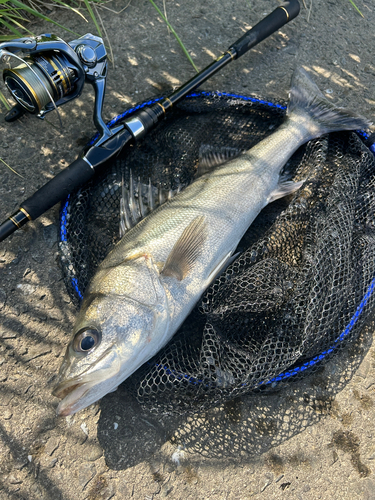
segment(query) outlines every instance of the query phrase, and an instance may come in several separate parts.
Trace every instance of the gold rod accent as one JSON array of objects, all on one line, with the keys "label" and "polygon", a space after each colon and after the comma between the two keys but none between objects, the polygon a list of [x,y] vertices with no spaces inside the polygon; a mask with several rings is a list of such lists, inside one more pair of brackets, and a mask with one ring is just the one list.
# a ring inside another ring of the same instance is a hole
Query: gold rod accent
[{"label": "gold rod accent", "polygon": [[281,6],[278,7],[285,11],[287,17],[287,21],[289,21],[289,14],[287,10],[286,11],[285,7]]},{"label": "gold rod accent", "polygon": [[234,61],[235,55],[232,51],[233,50],[229,50],[225,52],[228,53],[231,57],[232,61],[233,59]]},{"label": "gold rod accent", "polygon": [[162,109],[164,114],[166,114],[166,111],[164,107],[161,103],[157,102],[156,104],[160,106]]},{"label": "gold rod accent", "polygon": [[14,224],[15,226],[16,224],[17,228],[18,228],[22,227],[20,225],[13,217],[9,217],[9,218]]},{"label": "gold rod accent", "polygon": [[32,218],[31,217],[26,210],[21,207],[20,206],[19,210],[26,215],[27,218],[31,221],[32,221]]},{"label": "gold rod accent", "polygon": [[165,98],[164,101],[169,101],[171,106],[172,107],[173,107],[173,103],[172,102],[169,98]]}]

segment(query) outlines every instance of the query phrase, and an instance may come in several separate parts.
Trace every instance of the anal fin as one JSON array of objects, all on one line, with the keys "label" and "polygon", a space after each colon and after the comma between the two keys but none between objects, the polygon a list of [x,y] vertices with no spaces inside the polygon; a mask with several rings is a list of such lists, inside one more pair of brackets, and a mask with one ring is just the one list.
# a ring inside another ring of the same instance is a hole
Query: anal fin
[{"label": "anal fin", "polygon": [[305,181],[305,179],[303,180],[298,182],[290,181],[284,181],[279,183],[277,187],[270,195],[267,201],[269,203],[295,192],[296,191],[301,188]]},{"label": "anal fin", "polygon": [[163,269],[161,273],[164,276],[173,277],[180,281],[182,281],[193,267],[201,252],[205,241],[207,237],[207,225],[204,216],[198,216],[187,226],[175,244],[166,261]]}]

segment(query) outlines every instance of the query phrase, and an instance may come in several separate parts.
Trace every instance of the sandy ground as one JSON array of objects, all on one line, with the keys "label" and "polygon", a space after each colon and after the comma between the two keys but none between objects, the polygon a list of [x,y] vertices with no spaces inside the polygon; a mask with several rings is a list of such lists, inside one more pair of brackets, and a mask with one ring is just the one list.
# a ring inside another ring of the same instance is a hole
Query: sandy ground
[{"label": "sandy ground", "polygon": [[[372,346],[372,327],[365,330],[358,344],[329,363],[323,372],[286,387],[275,395],[248,397],[194,417],[159,420],[145,416],[124,387],[73,417],[55,418],[57,400],[50,395],[76,312],[65,290],[57,258],[58,212],[57,206],[0,245],[0,500],[159,499],[184,500],[188,499],[243,500],[250,498],[295,499],[375,499],[375,451],[374,432],[375,350]],[[369,118],[375,120],[374,0],[356,0],[365,17],[361,18],[346,0],[308,0],[299,17],[204,85],[205,89],[253,93],[286,99],[292,70],[300,64],[310,71],[322,90],[336,103],[353,107]],[[183,83],[195,73],[148,0],[131,0],[127,8],[118,13],[100,9],[113,48],[114,64],[110,67],[104,113],[107,120],[131,104]],[[29,115],[10,125],[0,121],[0,157],[23,176],[22,180],[1,164],[0,213],[2,220],[49,178],[72,162],[95,129],[91,120],[93,93],[88,87],[79,100],[61,109],[64,125],[63,132]],[[168,17],[201,70],[244,33],[277,5],[276,1],[251,2],[244,0],[167,2]],[[58,20],[80,34],[96,30],[77,16],[62,13]],[[31,28],[37,33],[50,32],[52,27],[37,23]],[[109,8],[119,12],[127,2],[112,1]],[[53,27],[53,31],[68,40],[73,37]]]}]

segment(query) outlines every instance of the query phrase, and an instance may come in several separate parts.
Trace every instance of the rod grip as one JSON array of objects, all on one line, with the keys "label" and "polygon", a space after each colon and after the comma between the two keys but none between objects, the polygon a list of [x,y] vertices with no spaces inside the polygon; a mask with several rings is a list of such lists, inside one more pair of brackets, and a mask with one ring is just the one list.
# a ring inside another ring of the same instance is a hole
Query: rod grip
[{"label": "rod grip", "polygon": [[28,222],[28,220],[32,220],[38,217],[68,195],[71,192],[86,182],[93,176],[94,172],[93,168],[83,159],[79,158],[53,178],[29,198],[22,203],[19,209],[0,225],[0,242],[5,239]]},{"label": "rod grip", "polygon": [[236,58],[240,57],[251,48],[259,43],[293,19],[298,15],[300,8],[298,0],[292,0],[278,7],[270,14],[253,27],[231,46],[229,50],[234,49],[236,54]]},{"label": "rod grip", "polygon": [[21,204],[21,208],[25,210],[31,219],[35,219],[41,215],[73,191],[89,180],[94,174],[93,168],[82,158],[79,158],[63,170],[43,186],[35,193]]}]

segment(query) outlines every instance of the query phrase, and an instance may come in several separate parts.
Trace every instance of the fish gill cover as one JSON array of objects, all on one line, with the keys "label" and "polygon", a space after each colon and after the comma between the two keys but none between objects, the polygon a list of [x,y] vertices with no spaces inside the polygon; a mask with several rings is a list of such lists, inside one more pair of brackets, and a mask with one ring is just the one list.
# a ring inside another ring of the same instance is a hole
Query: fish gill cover
[{"label": "fish gill cover", "polygon": [[[307,180],[295,195],[278,200],[265,208],[251,226],[238,246],[239,256],[208,289],[197,306],[168,345],[133,375],[132,380],[139,400],[152,410],[183,412],[211,406],[221,401],[254,391],[266,391],[289,380],[294,380],[317,369],[344,347],[356,340],[374,305],[375,267],[375,159],[355,132],[340,132],[311,141],[296,152],[283,170],[294,181]],[[132,181],[136,198],[144,195],[142,187],[150,183],[163,194],[185,187],[194,179],[201,149],[220,150],[224,148],[247,150],[272,132],[283,120],[286,108],[284,103],[218,92],[199,92],[188,97],[144,140],[122,154],[103,174],[69,197],[62,206],[60,221],[61,233],[60,252],[66,286],[72,299],[78,306],[88,283],[99,264],[119,239],[120,203],[122,178],[127,188]],[[130,116],[126,112],[119,119]]]}]

